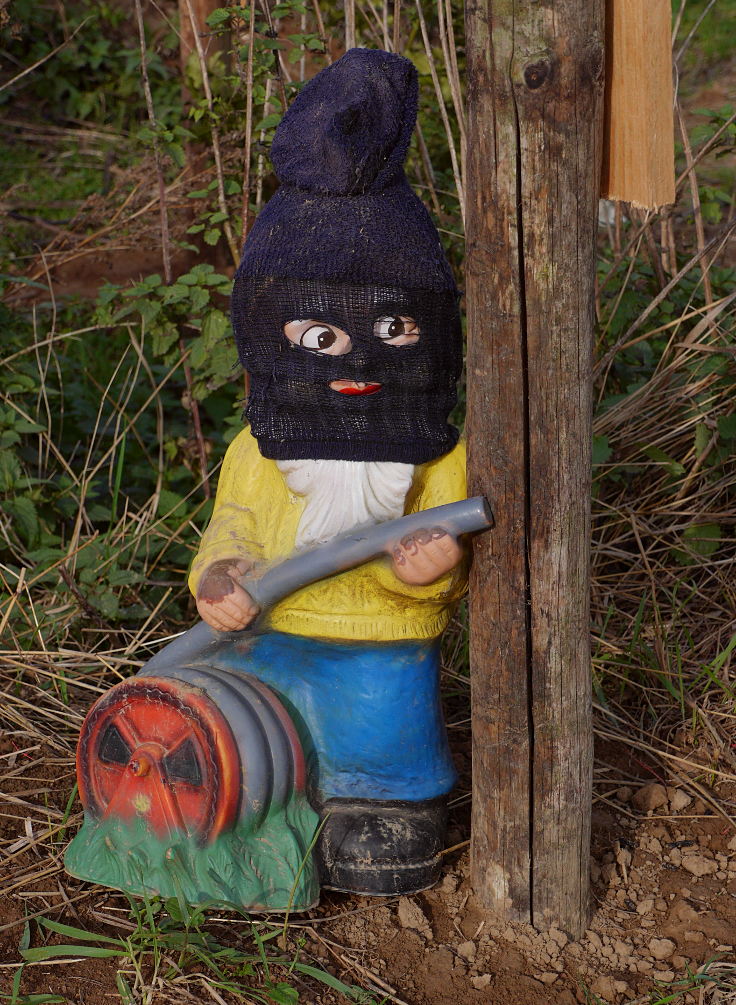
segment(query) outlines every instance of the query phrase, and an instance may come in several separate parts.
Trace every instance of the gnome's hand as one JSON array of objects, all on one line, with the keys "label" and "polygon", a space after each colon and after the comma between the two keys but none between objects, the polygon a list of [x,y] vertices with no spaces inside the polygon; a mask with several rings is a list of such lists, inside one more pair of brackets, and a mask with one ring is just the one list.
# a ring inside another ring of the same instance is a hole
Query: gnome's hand
[{"label": "gnome's hand", "polygon": [[403,538],[393,551],[393,571],[402,582],[412,585],[429,585],[451,570],[462,560],[462,550],[456,539],[441,527],[420,530]]},{"label": "gnome's hand", "polygon": [[259,613],[259,608],[249,594],[236,581],[247,572],[251,566],[246,561],[237,559],[226,559],[212,563],[205,571],[198,586],[196,603],[198,612],[203,620],[213,628],[220,631],[233,631],[243,629],[249,625]]}]

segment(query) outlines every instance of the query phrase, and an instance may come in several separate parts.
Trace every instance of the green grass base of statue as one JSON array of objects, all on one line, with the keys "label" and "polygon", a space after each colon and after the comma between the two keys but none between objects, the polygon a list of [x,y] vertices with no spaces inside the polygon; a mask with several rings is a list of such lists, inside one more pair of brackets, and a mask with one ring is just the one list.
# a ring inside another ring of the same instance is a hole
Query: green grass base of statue
[{"label": "green grass base of statue", "polygon": [[141,896],[179,897],[194,905],[216,900],[255,911],[304,911],[315,905],[319,896],[319,882],[311,847],[320,821],[303,794],[296,793],[284,808],[273,810],[256,829],[239,824],[205,845],[181,831],[164,839],[155,835],[141,816],[127,823],[117,818],[94,820],[88,814],[81,829],[69,846],[65,856],[65,868],[72,876]]}]

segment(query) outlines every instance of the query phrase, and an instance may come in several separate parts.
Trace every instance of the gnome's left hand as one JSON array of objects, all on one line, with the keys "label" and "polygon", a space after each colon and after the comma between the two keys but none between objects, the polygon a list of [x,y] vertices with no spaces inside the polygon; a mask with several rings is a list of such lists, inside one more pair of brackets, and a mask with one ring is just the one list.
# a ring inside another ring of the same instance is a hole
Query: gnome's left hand
[{"label": "gnome's left hand", "polygon": [[456,539],[441,527],[420,530],[403,538],[393,551],[393,571],[402,582],[412,585],[429,585],[455,567],[462,558],[462,550]]}]

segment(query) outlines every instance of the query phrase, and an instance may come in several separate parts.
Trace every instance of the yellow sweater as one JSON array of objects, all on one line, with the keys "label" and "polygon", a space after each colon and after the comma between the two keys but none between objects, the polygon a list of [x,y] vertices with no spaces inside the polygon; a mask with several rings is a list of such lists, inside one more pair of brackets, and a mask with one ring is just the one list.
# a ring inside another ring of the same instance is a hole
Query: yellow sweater
[{"label": "yellow sweater", "polygon": [[[268,620],[271,630],[341,641],[358,640],[387,641],[434,638],[442,632],[466,586],[467,570],[465,562],[428,587],[403,584],[393,573],[388,556],[303,588],[273,606]],[[275,461],[264,458],[248,428],[238,435],[228,449],[220,475],[213,514],[190,572],[189,587],[194,595],[203,571],[213,562],[230,557],[255,561],[262,569],[290,556],[294,549],[298,525],[305,501],[290,491]],[[406,514],[466,498],[465,447],[461,441],[450,453],[417,468],[405,504]]]}]

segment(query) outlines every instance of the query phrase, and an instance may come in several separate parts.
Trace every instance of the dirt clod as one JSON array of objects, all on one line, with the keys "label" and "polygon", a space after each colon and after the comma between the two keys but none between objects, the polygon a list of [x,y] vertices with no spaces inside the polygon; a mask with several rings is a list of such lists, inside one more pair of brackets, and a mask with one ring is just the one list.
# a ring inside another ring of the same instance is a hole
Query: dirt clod
[{"label": "dirt clod", "polygon": [[676,948],[676,944],[670,939],[660,939],[654,938],[649,941],[648,947],[651,954],[656,960],[664,960],[670,958],[673,954]]},{"label": "dirt clod", "polygon": [[475,960],[477,952],[476,947],[474,942],[468,940],[459,944],[457,948],[458,954],[466,960],[470,962]]},{"label": "dirt clod", "polygon": [[698,854],[686,854],[681,860],[682,867],[696,877],[700,877],[717,872],[717,864],[714,860]]},{"label": "dirt clod", "polygon": [[632,800],[633,805],[638,809],[644,812],[652,811],[668,804],[668,795],[665,786],[658,783],[652,783],[643,786],[633,795]]},{"label": "dirt clod", "polygon": [[610,1004],[618,1002],[629,988],[627,983],[613,978],[609,976],[603,976],[595,980],[590,989]]},{"label": "dirt clod", "polygon": [[422,909],[416,901],[406,897],[401,897],[399,901],[398,910],[398,919],[402,928],[414,930],[418,932],[428,939],[432,940],[432,930],[428,920]]},{"label": "dirt clod", "polygon": [[672,812],[679,812],[689,806],[692,801],[692,797],[687,794],[683,789],[676,789],[668,788],[669,802],[669,807]]}]

